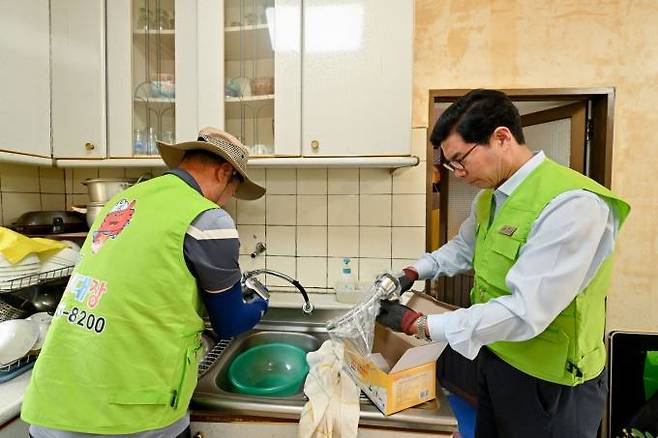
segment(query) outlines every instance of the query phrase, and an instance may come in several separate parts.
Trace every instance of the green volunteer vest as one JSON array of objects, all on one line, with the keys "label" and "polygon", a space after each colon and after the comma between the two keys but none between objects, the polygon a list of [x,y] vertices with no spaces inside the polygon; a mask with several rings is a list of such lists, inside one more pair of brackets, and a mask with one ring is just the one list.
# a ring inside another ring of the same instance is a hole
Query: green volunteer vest
[{"label": "green volunteer vest", "polygon": [[81,258],[72,275],[51,324],[48,337],[37,361],[24,400],[21,417],[25,422],[62,430],[101,434],[125,434],[166,427],[184,416],[196,384],[197,370],[197,352],[200,348],[200,334],[203,329],[202,306],[195,279],[186,266],[183,251],[184,237],[190,224],[199,213],[217,206],[175,175],[165,175],[132,187],[114,197],[99,214],[81,250]]},{"label": "green volunteer vest", "polygon": [[[621,227],[630,210],[630,206],[609,190],[594,181],[571,169],[545,159],[517,188],[502,206],[489,227],[489,219],[493,194],[491,189],[483,191],[476,204],[476,239],[473,263],[475,274],[474,286],[471,291],[471,300],[473,304],[486,302],[494,298],[511,293],[505,281],[508,272],[518,259],[520,249],[525,243],[534,222],[550,201],[563,192],[578,189],[588,190],[604,198],[612,209]],[[606,355],[604,342],[605,302],[612,266],[612,257],[608,256],[604,261],[589,284],[558,316],[541,334],[527,341],[515,342],[497,342],[486,346],[504,361],[529,375],[555,383],[574,386],[597,376],[605,366]]]}]

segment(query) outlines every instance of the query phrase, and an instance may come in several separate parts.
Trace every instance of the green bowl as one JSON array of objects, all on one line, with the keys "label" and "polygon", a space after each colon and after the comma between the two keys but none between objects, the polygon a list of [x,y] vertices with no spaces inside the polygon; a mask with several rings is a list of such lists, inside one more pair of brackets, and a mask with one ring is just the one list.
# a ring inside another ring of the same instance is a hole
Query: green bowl
[{"label": "green bowl", "polygon": [[306,360],[306,352],[300,348],[286,343],[269,343],[256,346],[241,353],[232,361],[228,371],[229,380],[236,392],[247,394],[265,396],[288,396],[296,393],[309,370]]}]

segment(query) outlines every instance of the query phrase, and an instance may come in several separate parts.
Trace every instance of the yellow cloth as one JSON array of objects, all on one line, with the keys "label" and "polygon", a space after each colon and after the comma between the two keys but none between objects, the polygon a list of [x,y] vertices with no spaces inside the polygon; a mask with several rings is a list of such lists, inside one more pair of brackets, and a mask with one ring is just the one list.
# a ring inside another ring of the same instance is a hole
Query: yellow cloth
[{"label": "yellow cloth", "polygon": [[67,246],[66,243],[44,238],[31,238],[19,233],[4,227],[0,227],[0,252],[10,263],[15,264],[19,262],[31,253],[35,253],[41,257],[49,255],[53,251],[58,251]]},{"label": "yellow cloth", "polygon": [[343,360],[343,345],[327,339],[318,350],[307,354],[310,370],[305,382],[304,391],[309,400],[305,405],[301,415],[298,430],[298,438],[356,438],[358,433],[358,426],[360,414],[360,407],[359,402],[360,390],[348,375],[342,373],[341,369]]}]

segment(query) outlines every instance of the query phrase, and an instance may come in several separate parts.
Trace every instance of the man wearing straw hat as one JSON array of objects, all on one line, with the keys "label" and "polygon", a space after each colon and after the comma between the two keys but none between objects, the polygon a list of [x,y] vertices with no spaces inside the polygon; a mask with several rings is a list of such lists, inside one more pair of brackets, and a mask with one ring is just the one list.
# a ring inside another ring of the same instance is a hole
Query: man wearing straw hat
[{"label": "man wearing straw hat", "polygon": [[187,408],[196,384],[198,354],[204,323],[202,317],[204,306],[219,337],[230,337],[253,327],[267,310],[267,301],[243,294],[238,256],[239,240],[233,220],[221,207],[232,197],[248,200],[260,198],[266,190],[252,181],[246,171],[249,152],[236,138],[218,129],[207,128],[200,131],[197,140],[174,144],[157,143],[162,157],[170,170],[161,176],[129,188],[108,202],[93,224],[81,251],[81,260],[74,270],[54,317],[47,339],[35,366],[22,409],[22,419],[31,424],[30,433],[33,437],[83,437],[94,434],[140,437],[184,437],[190,435]]}]

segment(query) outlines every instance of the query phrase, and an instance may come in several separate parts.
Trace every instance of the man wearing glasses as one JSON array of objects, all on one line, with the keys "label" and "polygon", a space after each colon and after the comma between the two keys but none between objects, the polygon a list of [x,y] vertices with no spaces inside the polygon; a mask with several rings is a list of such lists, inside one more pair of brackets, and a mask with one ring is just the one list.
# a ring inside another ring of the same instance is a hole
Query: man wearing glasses
[{"label": "man wearing glasses", "polygon": [[611,257],[618,232],[631,208],[626,202],[598,183],[549,159],[543,152],[532,152],[525,143],[518,110],[504,93],[492,90],[474,90],[451,105],[437,121],[430,138],[433,145],[441,148],[443,166],[468,183],[482,189],[473,202],[470,214],[452,239],[436,251],[424,254],[400,276],[403,290],[408,290],[415,280],[434,279],[475,270],[470,307],[439,315],[422,315],[396,302],[383,302],[378,321],[392,328],[421,338],[448,342],[453,349],[469,359],[478,358],[478,405],[476,427],[476,437],[595,437],[604,411],[607,391],[606,355],[604,342],[605,302],[611,270]]}]

